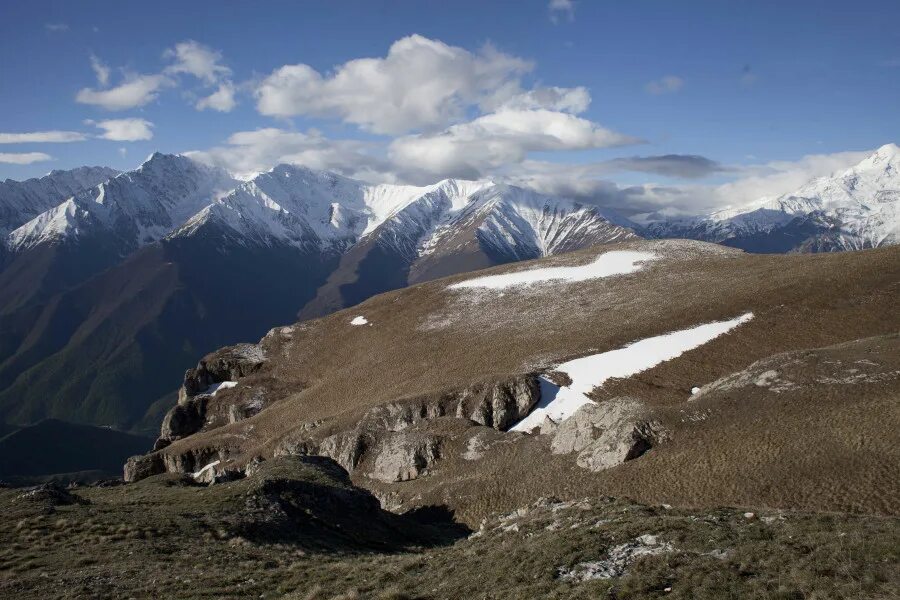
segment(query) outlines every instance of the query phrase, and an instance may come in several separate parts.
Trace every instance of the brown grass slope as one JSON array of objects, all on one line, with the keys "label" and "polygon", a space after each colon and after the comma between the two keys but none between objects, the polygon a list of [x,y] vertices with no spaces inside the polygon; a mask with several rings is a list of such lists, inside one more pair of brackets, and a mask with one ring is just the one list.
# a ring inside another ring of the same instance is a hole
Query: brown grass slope
[{"label": "brown grass slope", "polygon": [[[721,405],[716,417],[681,429],[677,418],[672,418],[673,438],[639,459],[600,474],[578,469],[571,458],[550,455],[541,436],[509,436],[488,459],[456,470],[453,460],[441,460],[429,476],[379,489],[378,494],[446,503],[470,521],[551,492],[568,498],[599,492],[681,504],[720,505],[725,503],[898,513],[900,509],[896,485],[899,460],[880,443],[896,436],[898,380],[830,387],[828,393],[805,392],[792,404],[789,396],[711,395],[689,403],[690,391],[779,353],[819,348],[900,331],[900,247],[827,255],[750,255],[706,243],[668,240],[632,242],[493,269],[485,273],[509,272],[541,266],[580,265],[611,249],[646,249],[659,257],[636,273],[580,282],[484,292],[447,290],[447,285],[476,275],[457,276],[377,296],[349,310],[274,331],[263,341],[268,357],[263,369],[216,396],[216,403],[228,403],[255,393],[265,398],[265,409],[253,418],[199,432],[163,450],[172,455],[202,448],[214,449],[236,464],[271,455],[278,442],[309,423],[323,420],[331,426],[350,425],[368,408],[405,398],[463,388],[476,382],[548,368],[564,360],[614,349],[636,340],[753,311],[755,318],[727,334],[628,380],[610,382],[596,394],[601,398],[628,392],[657,407],[661,416],[714,401]],[[871,347],[887,374],[896,355],[895,338]],[[350,326],[351,318],[363,314],[370,325]],[[375,490],[380,485],[356,476],[360,483]],[[831,483],[848,476],[843,487]]]}]

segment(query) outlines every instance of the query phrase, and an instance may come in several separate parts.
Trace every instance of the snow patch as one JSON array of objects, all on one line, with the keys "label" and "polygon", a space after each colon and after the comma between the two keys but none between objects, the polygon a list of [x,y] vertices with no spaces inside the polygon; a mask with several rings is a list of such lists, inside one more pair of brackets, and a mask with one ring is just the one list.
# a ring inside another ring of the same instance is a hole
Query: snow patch
[{"label": "snow patch", "polygon": [[359,315],[361,316],[357,316],[350,321],[351,326],[352,325],[357,326],[365,325],[369,323],[367,319],[363,316]]},{"label": "snow patch", "polygon": [[220,464],[221,460],[217,460],[208,464],[198,471],[191,474],[194,479],[198,479],[202,477],[206,472],[211,470],[215,468],[216,466]]},{"label": "snow patch", "polygon": [[568,374],[572,381],[571,385],[560,387],[544,377],[540,379],[541,399],[529,415],[513,426],[510,430],[526,432],[541,425],[546,417],[559,422],[569,417],[583,405],[592,401],[586,395],[612,377],[628,377],[677,357],[686,352],[712,340],[752,318],[754,313],[747,313],[733,319],[705,324],[641,340],[619,349],[577,359],[560,364],[555,370]]},{"label": "snow patch", "polygon": [[209,386],[205,392],[207,394],[214,396],[217,392],[221,390],[235,387],[239,383],[236,381],[224,381],[222,382],[216,383]]},{"label": "snow patch", "polygon": [[632,273],[641,269],[644,263],[658,258],[654,253],[637,251],[611,251],[600,255],[590,264],[571,267],[552,267],[533,269],[498,275],[481,277],[460,282],[449,286],[448,289],[484,288],[497,290],[552,281],[574,282]]}]

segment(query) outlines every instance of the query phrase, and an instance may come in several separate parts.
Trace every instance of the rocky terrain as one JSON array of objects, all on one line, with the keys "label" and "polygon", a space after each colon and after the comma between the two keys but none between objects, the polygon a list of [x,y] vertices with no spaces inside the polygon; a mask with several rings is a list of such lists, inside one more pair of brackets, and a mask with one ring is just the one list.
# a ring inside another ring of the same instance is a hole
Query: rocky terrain
[{"label": "rocky terrain", "polygon": [[470,530],[448,522],[448,514],[433,507],[398,515],[382,510],[371,494],[352,486],[343,470],[329,459],[286,457],[264,462],[244,479],[207,486],[182,475],[158,475],[130,485],[111,487],[0,489],[0,503],[7,517],[0,525],[0,593],[23,598],[215,597],[307,600],[431,598],[692,598],[893,598],[900,587],[896,566],[900,541],[897,517],[738,509],[692,510],[663,505],[644,505],[599,495],[565,501],[546,497],[483,520]]}]

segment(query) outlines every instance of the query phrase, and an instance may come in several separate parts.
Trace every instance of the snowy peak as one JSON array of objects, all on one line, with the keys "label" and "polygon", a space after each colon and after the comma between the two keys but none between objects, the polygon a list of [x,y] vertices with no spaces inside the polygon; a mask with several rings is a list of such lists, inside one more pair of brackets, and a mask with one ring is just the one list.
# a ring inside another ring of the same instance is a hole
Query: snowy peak
[{"label": "snowy peak", "polygon": [[47,176],[20,181],[8,180],[0,183],[0,235],[17,228],[41,213],[54,207],[69,197],[95,186],[119,174],[116,170],[105,167],[86,167],[69,170],[52,170]]},{"label": "snowy peak", "polygon": [[477,235],[480,242],[511,257],[548,255],[569,247],[572,240],[578,239],[578,247],[596,237],[635,237],[627,228],[612,225],[597,209],[586,208],[567,200],[542,195],[530,190],[488,181],[446,179],[429,186],[369,184],[327,172],[289,165],[280,165],[241,184],[233,191],[202,210],[173,233],[173,237],[191,236],[207,226],[219,228],[243,243],[263,244],[284,243],[302,248],[341,252],[364,241],[378,244],[410,260],[438,251],[449,244],[455,247],[462,243],[460,236]]},{"label": "snowy peak", "polygon": [[[724,210],[692,219],[657,223],[649,226],[648,231],[655,237],[686,237],[733,244],[745,248],[744,238],[754,237],[752,244],[745,247],[750,250],[766,249],[766,237],[780,239],[774,247],[779,251],[795,250],[812,251],[858,249],[900,243],[900,147],[893,143],[884,145],[856,165],[840,173],[815,179],[794,191],[772,199],[762,199],[740,208]],[[790,238],[794,240],[794,246],[788,246]]]},{"label": "snowy peak", "polygon": [[105,230],[119,239],[129,249],[160,239],[216,198],[233,187],[235,182],[223,170],[203,165],[183,156],[155,153],[137,169],[120,174],[92,188],[83,190],[33,218],[10,233],[6,244],[14,253],[42,244],[75,239],[81,236]]}]

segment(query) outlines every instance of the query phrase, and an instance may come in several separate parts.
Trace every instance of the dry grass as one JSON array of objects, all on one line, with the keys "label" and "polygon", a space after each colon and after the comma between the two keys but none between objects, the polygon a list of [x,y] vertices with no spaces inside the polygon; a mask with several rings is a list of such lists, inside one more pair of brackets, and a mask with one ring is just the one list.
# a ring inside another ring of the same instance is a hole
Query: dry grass
[{"label": "dry grass", "polygon": [[[749,519],[736,510],[690,511],[647,506],[597,497],[570,503],[543,501],[510,515],[488,519],[481,534],[449,546],[392,553],[342,551],[318,553],[292,543],[255,543],[232,534],[220,519],[244,484],[237,482],[205,488],[179,486],[165,477],[119,488],[79,490],[91,504],[53,507],[17,500],[18,491],[0,489],[0,504],[7,518],[0,522],[0,596],[22,598],[277,598],[329,600],[340,598],[380,599],[537,598],[750,598],[889,599],[900,593],[900,528],[896,518],[761,511]],[[648,533],[673,546],[673,551],[633,562],[622,577],[576,583],[559,579],[558,569],[605,558],[611,548]]]},{"label": "dry grass", "polygon": [[[403,398],[465,387],[473,382],[545,367],[576,356],[613,349],[636,339],[754,311],[754,319],[724,336],[629,380],[609,382],[598,396],[628,393],[674,413],[672,441],[640,459],[599,475],[575,468],[571,457],[550,456],[544,439],[526,439],[497,446],[488,459],[474,462],[451,459],[465,452],[465,439],[423,480],[383,486],[358,475],[356,481],[395,501],[446,504],[472,524],[485,515],[550,493],[568,498],[603,493],[688,506],[748,505],[900,514],[896,473],[900,462],[893,444],[897,421],[897,382],[848,388],[820,386],[795,397],[746,396],[744,401],[726,402],[705,422],[678,423],[691,390],[779,352],[825,346],[900,330],[900,247],[827,255],[749,255],[700,242],[644,241],[622,244],[622,248],[649,249],[663,257],[635,274],[567,285],[506,292],[503,296],[449,292],[445,287],[462,276],[381,295],[347,311],[294,326],[289,334],[274,334],[263,341],[271,358],[265,369],[215,397],[222,404],[263,391],[271,404],[257,417],[194,435],[173,445],[167,453],[193,448],[228,448],[235,462],[270,454],[278,441],[307,422],[324,419],[334,427],[350,427],[366,408]],[[596,249],[555,257],[540,264],[581,264],[597,255]],[[349,326],[350,319],[364,314],[370,326]],[[493,269],[498,272],[532,267],[519,264]],[[882,358],[896,361],[896,350]]]}]

